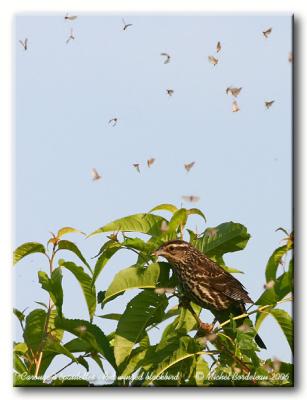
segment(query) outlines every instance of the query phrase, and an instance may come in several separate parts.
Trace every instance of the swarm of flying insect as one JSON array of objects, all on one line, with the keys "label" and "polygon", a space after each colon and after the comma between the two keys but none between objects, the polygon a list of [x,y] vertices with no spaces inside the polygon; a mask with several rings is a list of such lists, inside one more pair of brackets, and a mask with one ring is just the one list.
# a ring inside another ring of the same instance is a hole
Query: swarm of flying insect
[{"label": "swarm of flying insect", "polygon": [[72,21],[78,18],[77,17],[76,15],[70,15],[67,13],[64,18],[65,20]]},{"label": "swarm of flying insect", "polygon": [[185,170],[186,170],[188,173],[195,164],[195,161],[193,161],[193,162],[185,164],[184,165]]},{"label": "swarm of flying insect", "polygon": [[186,195],[182,196],[182,199],[187,202],[193,202],[191,203],[198,202],[200,199],[200,197],[192,195]]},{"label": "swarm of flying insect", "polygon": [[209,55],[211,56],[208,56],[208,59],[211,64],[215,66],[217,65],[219,60],[213,56]]},{"label": "swarm of flying insect", "polygon": [[262,32],[265,38],[268,38],[272,32],[272,27],[271,27],[266,30]]},{"label": "swarm of flying insect", "polygon": [[123,17],[122,19],[123,27],[123,31],[127,30],[127,28],[132,26],[134,25],[130,23],[126,23]]},{"label": "swarm of flying insect", "polygon": [[93,181],[97,181],[97,180],[101,179],[101,176],[95,168],[92,168],[91,175],[92,175],[92,179]]},{"label": "swarm of flying insect", "polygon": [[232,105],[232,112],[235,113],[241,110],[240,109],[240,108],[236,100],[233,100]]},{"label": "swarm of flying insect", "polygon": [[165,57],[164,64],[166,64],[170,63],[171,57],[168,53],[164,53],[164,52],[160,54],[161,56]]},{"label": "swarm of flying insect", "polygon": [[153,164],[155,162],[155,158],[151,158],[147,160],[147,165],[149,169]]},{"label": "swarm of flying insect", "polygon": [[24,38],[26,39],[24,40],[25,41],[19,40],[19,42],[24,49],[26,51],[28,48],[28,38]]},{"label": "swarm of flying insect", "polygon": [[229,94],[233,96],[233,97],[237,97],[240,93],[242,89],[242,87],[238,88],[234,87],[227,87],[226,92],[227,95],[229,95]]},{"label": "swarm of flying insect", "polygon": [[72,28],[70,31],[70,32],[69,36],[66,41],[66,45],[67,44],[72,40],[75,40],[75,36]]},{"label": "swarm of flying insect", "polygon": [[269,101],[265,101],[265,105],[266,109],[268,109],[272,106],[275,101],[273,100]]},{"label": "swarm of flying insect", "polygon": [[138,163],[134,163],[133,166],[136,170],[139,174],[140,172],[140,164]]},{"label": "swarm of flying insect", "polygon": [[108,122],[108,124],[112,124],[113,127],[117,125],[118,121],[118,118],[116,117],[111,118]]}]

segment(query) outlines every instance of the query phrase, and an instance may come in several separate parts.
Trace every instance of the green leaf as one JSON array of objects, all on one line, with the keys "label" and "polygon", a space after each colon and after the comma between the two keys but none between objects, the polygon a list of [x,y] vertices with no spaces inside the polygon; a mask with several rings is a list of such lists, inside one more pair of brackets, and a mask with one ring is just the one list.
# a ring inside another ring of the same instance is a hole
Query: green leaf
[{"label": "green leaf", "polygon": [[266,266],[266,273],[265,271],[266,278],[266,282],[268,282],[272,280],[276,281],[276,274],[279,264],[280,266],[281,260],[282,258],[287,251],[287,247],[286,245],[280,247],[275,250],[269,259],[269,260]]},{"label": "green leaf", "polygon": [[107,338],[99,327],[85,320],[61,318],[57,317],[55,320],[55,326],[60,329],[67,331],[80,338],[89,344],[96,351],[102,354],[109,362],[115,369],[116,367],[113,350],[112,349]]},{"label": "green leaf", "polygon": [[285,310],[279,309],[272,309],[271,308],[270,313],[275,319],[281,328],[286,337],[286,338],[291,349],[293,352],[293,322],[291,317]]},{"label": "green leaf", "polygon": [[21,311],[15,308],[13,308],[13,312],[16,317],[17,317],[20,322],[24,321],[25,317],[25,314]]},{"label": "green leaf", "polygon": [[177,208],[177,207],[171,204],[161,204],[153,208],[148,212],[151,213],[154,211],[158,211],[161,210],[168,211],[174,214],[178,209]]},{"label": "green leaf", "polygon": [[88,237],[101,233],[106,232],[115,231],[132,232],[137,232],[147,234],[153,236],[157,236],[161,234],[160,228],[163,221],[167,221],[163,218],[152,214],[135,214],[114,221],[100,228],[89,235]]},{"label": "green leaf", "polygon": [[15,371],[21,374],[26,373],[28,373],[28,370],[24,363],[22,359],[19,355],[14,352],[13,355],[13,367]]},{"label": "green leaf", "polygon": [[111,314],[97,315],[95,316],[100,318],[112,320],[119,321],[120,317],[121,319],[122,314],[114,313],[109,313]]},{"label": "green leaf", "polygon": [[44,350],[45,351],[52,353],[54,353],[57,355],[61,354],[66,356],[72,360],[72,361],[77,362],[77,360],[74,356],[66,347],[62,345],[56,340],[54,340],[49,337],[48,338],[45,345]]},{"label": "green leaf", "polygon": [[28,242],[23,244],[16,249],[13,254],[13,265],[14,265],[26,256],[33,253],[41,253],[45,254],[46,253],[45,248],[42,244],[35,242]]},{"label": "green leaf", "polygon": [[25,328],[23,335],[25,342],[31,350],[35,352],[39,349],[44,338],[44,332],[46,322],[47,314],[45,310],[40,309],[36,309],[29,313],[26,319]]},{"label": "green leaf", "polygon": [[48,307],[44,302],[36,301],[34,302],[39,305],[40,305],[46,309],[48,309]]},{"label": "green leaf", "polygon": [[47,277],[49,276],[44,272],[39,270],[38,275],[39,281],[42,286],[42,288],[48,292],[51,298],[57,309],[58,315],[62,316],[63,295],[62,282],[62,272],[60,268],[57,268],[52,271],[51,278]]},{"label": "green leaf", "polygon": [[70,227],[64,227],[60,229],[57,234],[57,238],[60,238],[65,235],[71,233],[79,233],[85,235],[85,233],[77,229]]},{"label": "green leaf", "polygon": [[26,353],[28,350],[28,345],[27,347],[26,343],[20,342],[14,345],[13,351],[15,352],[22,353]]},{"label": "green leaf", "polygon": [[[190,311],[190,310],[184,307],[180,307],[180,313],[173,323],[175,331],[182,329],[187,333],[191,331],[192,330],[196,329],[198,324],[194,317]],[[193,308],[196,315],[199,315],[201,311],[201,307],[193,303],[190,303],[192,308]]]},{"label": "green leaf", "polygon": [[96,349],[92,347],[89,343],[84,340],[80,338],[75,338],[68,342],[64,345],[67,350],[73,353],[75,352],[80,353],[78,352],[83,352],[87,353],[89,352],[96,351]]},{"label": "green leaf", "polygon": [[203,356],[198,356],[197,359],[195,369],[195,382],[197,386],[204,386],[206,383],[207,378],[210,371],[208,364],[202,357]]},{"label": "green leaf", "polygon": [[196,208],[192,208],[192,209],[187,210],[187,215],[198,215],[202,217],[205,221],[206,222],[207,222],[206,218],[204,214],[200,209]]},{"label": "green leaf", "polygon": [[228,223],[223,223],[213,228],[207,228],[205,232],[203,237],[199,239],[194,243],[197,248],[208,256],[221,256],[226,253],[238,251],[244,249],[250,237],[249,233],[247,231],[246,227],[238,223],[230,222],[226,222]]},{"label": "green leaf", "polygon": [[161,284],[167,279],[169,271],[169,264],[161,262],[159,263],[152,263],[146,268],[135,266],[130,267],[122,270],[116,274],[114,278],[106,292],[104,302],[108,302],[110,298],[123,292],[129,289],[144,288],[155,288],[160,281]]},{"label": "green leaf", "polygon": [[274,305],[278,301],[276,295],[274,288],[270,288],[265,290],[255,303],[255,304],[260,305]]},{"label": "green leaf", "polygon": [[164,315],[164,311],[168,303],[165,295],[160,296],[151,290],[145,290],[132,299],[127,306],[119,321],[116,331],[114,342],[114,353],[117,365],[120,366],[130,354],[134,346],[144,335],[146,327],[154,323],[157,323],[162,321]]},{"label": "green leaf", "polygon": [[79,249],[74,243],[67,240],[62,240],[58,242],[58,249],[63,250],[67,250],[73,252],[84,264],[89,270],[92,274],[92,270],[90,266],[84,257]]},{"label": "green leaf", "polygon": [[167,370],[182,361],[190,357],[192,357],[196,354],[200,354],[204,353],[194,339],[188,336],[183,336],[178,339],[178,337],[174,337],[172,341],[164,342],[160,343],[154,352],[148,353],[148,357],[146,356],[143,362],[144,366],[149,365],[150,369],[147,370],[149,378],[145,380],[144,384],[145,386],[149,385],[159,378],[160,374],[165,374]]},{"label": "green leaf", "polygon": [[97,303],[96,302],[96,287],[92,284],[92,280],[90,276],[84,272],[83,268],[74,264],[73,262],[62,262],[61,266],[69,270],[75,277],[78,281],[80,285],[84,295],[86,302],[90,318],[92,320],[95,312]]},{"label": "green leaf", "polygon": [[168,232],[174,231],[175,232],[179,229],[183,229],[186,223],[188,215],[187,211],[185,208],[181,208],[174,213],[169,223],[168,228]]},{"label": "green leaf", "polygon": [[97,261],[95,266],[92,281],[93,285],[94,284],[102,270],[107,263],[114,254],[121,248],[121,244],[117,242],[113,241],[109,241],[108,244],[100,255]]}]

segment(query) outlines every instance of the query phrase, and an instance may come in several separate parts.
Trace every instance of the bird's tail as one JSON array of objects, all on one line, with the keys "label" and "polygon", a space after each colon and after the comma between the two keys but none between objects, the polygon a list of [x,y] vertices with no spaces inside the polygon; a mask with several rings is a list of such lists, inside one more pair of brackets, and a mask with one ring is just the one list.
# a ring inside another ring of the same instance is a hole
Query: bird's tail
[{"label": "bird's tail", "polygon": [[263,349],[267,349],[266,346],[261,338],[258,334],[256,334],[255,339],[256,342],[259,347]]}]

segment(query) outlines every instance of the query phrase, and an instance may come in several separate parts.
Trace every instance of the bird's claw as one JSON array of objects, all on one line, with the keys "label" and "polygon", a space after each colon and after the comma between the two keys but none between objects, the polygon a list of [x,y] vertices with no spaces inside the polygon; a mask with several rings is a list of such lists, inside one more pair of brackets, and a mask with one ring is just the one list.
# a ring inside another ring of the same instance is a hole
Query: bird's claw
[{"label": "bird's claw", "polygon": [[209,334],[213,331],[214,325],[215,324],[212,324],[201,322],[198,330],[197,331],[196,336],[205,336]]}]

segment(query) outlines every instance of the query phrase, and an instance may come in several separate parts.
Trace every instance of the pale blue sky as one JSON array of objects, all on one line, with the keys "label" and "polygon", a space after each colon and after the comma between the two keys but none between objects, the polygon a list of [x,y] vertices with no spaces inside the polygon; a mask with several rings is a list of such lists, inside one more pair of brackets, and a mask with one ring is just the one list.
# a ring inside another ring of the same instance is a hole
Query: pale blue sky
[{"label": "pale blue sky", "polygon": [[[83,15],[73,22],[64,21],[63,16],[20,16],[16,18],[16,190],[16,245],[29,241],[47,242],[50,232],[64,226],[73,226],[89,233],[111,220],[134,213],[147,211],[159,203],[168,202],[181,206],[181,195],[200,195],[198,206],[206,213],[209,227],[231,220],[245,224],[252,236],[246,250],[225,256],[228,265],[242,269],[246,274],[238,276],[255,301],[263,290],[265,264],[273,250],[280,245],[281,234],[273,232],[279,225],[291,230],[291,90],[291,65],[288,60],[292,39],[291,16],[195,16],[123,16],[134,25],[123,32],[121,15]],[[21,309],[26,306],[35,307],[34,301],[48,299],[37,281],[37,268],[46,269],[45,261],[38,255],[24,260],[16,268],[16,306]],[[291,353],[280,329],[268,318],[264,323],[260,333],[269,350],[263,353],[263,357],[277,356],[284,360],[291,360]],[[64,272],[65,291],[64,312],[70,318],[87,318],[86,307],[80,300],[80,289],[72,276]],[[134,256],[124,252],[116,255],[98,279],[96,288],[105,289],[117,270],[133,264]],[[71,235],[88,258],[95,254],[106,237],[100,236],[85,240]],[[229,85],[244,87],[238,99],[241,110],[237,113],[231,113],[231,98],[224,93]],[[216,42],[221,40],[222,48],[216,68],[208,62],[208,55],[215,55]],[[129,294],[105,307],[106,311],[121,312],[124,299],[131,298]],[[114,327],[113,323],[98,319],[97,323],[107,333]],[[102,174],[102,180],[94,182],[90,179],[92,166]],[[172,57],[171,63],[164,65],[160,52],[168,52]],[[194,168],[187,174],[182,164],[196,160]],[[201,220],[192,217],[191,227],[205,228]],[[265,40],[261,31],[273,26],[272,36]],[[24,51],[17,41],[29,38],[28,51]],[[120,119],[116,127],[108,126],[108,120],[115,116]],[[157,159],[150,170],[145,164],[150,156]],[[271,110],[265,110],[264,101],[275,99]],[[72,26],[76,40],[65,43]],[[131,164],[141,162],[141,174],[137,173]],[[168,87],[176,91],[171,99],[165,94]],[[62,365],[63,361],[59,356],[54,371]],[[75,372],[80,368],[72,367],[67,373]],[[158,332],[153,339],[158,340]]]}]

